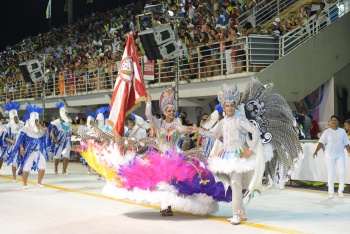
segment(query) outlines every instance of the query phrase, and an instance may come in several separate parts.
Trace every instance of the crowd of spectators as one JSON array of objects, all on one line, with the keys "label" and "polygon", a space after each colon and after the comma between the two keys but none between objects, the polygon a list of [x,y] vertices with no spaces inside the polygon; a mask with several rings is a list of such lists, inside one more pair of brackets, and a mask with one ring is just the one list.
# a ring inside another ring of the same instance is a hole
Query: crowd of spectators
[{"label": "crowd of spectators", "polygon": [[[309,9],[301,9],[297,16],[293,16],[289,19],[276,19],[267,30],[263,30],[259,24],[253,27],[254,23],[248,21],[242,26],[239,21],[251,15],[255,6],[260,2],[270,2],[266,0],[213,0],[182,0],[165,3],[166,8],[165,15],[154,14],[153,17],[148,16],[138,17],[144,6],[138,7],[138,1],[126,6],[121,6],[103,13],[95,12],[76,20],[70,25],[65,25],[59,28],[52,28],[49,32],[25,39],[13,47],[9,46],[0,54],[1,92],[15,92],[21,90],[26,92],[28,97],[33,96],[33,91],[41,90],[44,84],[47,89],[46,95],[51,95],[56,89],[56,94],[61,91],[59,87],[62,79],[66,88],[65,93],[72,94],[78,90],[110,89],[113,85],[113,79],[118,71],[118,63],[121,59],[128,33],[133,30],[139,57],[145,53],[136,33],[155,25],[169,23],[177,30],[178,44],[181,50],[180,57],[180,80],[215,76],[220,69],[220,61],[225,60],[225,74],[237,73],[245,71],[245,49],[239,38],[253,33],[260,34],[281,35],[303,23],[305,17],[311,16]],[[38,59],[47,72],[47,79],[32,85],[25,82],[18,82],[24,79],[19,68],[19,64],[32,59]],[[174,62],[166,60],[156,60],[156,78],[157,82],[169,81],[169,74],[173,72]],[[156,5],[162,2],[161,1],[146,1],[146,5]],[[171,20],[169,16],[177,16],[177,20]],[[321,12],[315,12],[319,17]]]}]

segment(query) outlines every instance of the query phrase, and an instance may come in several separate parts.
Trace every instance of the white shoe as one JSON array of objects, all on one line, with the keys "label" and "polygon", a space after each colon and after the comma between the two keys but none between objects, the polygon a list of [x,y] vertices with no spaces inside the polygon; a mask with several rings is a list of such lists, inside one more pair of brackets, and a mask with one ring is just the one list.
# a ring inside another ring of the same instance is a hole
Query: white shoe
[{"label": "white shoe", "polygon": [[231,224],[237,225],[241,223],[241,219],[239,215],[234,215],[231,219]]},{"label": "white shoe", "polygon": [[339,192],[339,197],[342,198],[344,197],[344,193],[343,192]]},{"label": "white shoe", "polygon": [[18,182],[18,180],[16,179],[14,180],[12,181],[14,182]]},{"label": "white shoe", "polygon": [[28,186],[23,186],[23,189],[28,189]]},{"label": "white shoe", "polygon": [[37,183],[36,185],[41,188],[45,188],[45,186],[41,184],[39,184]]},{"label": "white shoe", "polygon": [[61,174],[67,175],[71,174],[68,172],[66,172]]},{"label": "white shoe", "polygon": [[330,194],[328,197],[328,199],[333,199],[334,198],[334,194]]}]

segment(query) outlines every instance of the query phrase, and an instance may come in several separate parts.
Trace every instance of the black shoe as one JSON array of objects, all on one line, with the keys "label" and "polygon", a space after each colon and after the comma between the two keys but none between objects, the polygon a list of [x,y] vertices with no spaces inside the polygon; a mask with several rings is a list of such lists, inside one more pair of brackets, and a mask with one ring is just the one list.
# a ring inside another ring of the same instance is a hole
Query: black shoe
[{"label": "black shoe", "polygon": [[167,216],[167,209],[163,210],[160,210],[161,217],[162,216]]},{"label": "black shoe", "polygon": [[171,206],[168,206],[168,209],[166,209],[166,215],[169,216],[173,216],[173,213],[171,209]]}]

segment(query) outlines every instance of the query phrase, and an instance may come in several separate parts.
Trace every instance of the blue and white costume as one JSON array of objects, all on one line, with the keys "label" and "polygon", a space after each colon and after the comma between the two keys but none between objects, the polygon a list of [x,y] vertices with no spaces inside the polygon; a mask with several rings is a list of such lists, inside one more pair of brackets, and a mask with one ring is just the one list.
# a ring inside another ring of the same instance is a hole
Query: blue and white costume
[{"label": "blue and white costume", "polygon": [[[47,144],[48,146],[48,151],[53,155],[54,159],[69,158],[70,154],[69,150],[64,151],[64,149],[69,148],[71,148],[72,144],[71,138],[72,136],[72,127],[71,120],[67,115],[64,106],[65,105],[61,102],[60,102],[56,104],[56,107],[60,109],[60,119],[57,119],[51,122],[47,130],[49,135]],[[54,140],[54,139],[51,134],[52,130],[58,142],[57,145]]]},{"label": "blue and white costume", "polygon": [[25,108],[28,111],[26,124],[19,133],[18,137],[12,151],[9,155],[8,159],[13,160],[23,147],[25,154],[22,156],[20,156],[20,169],[18,173],[20,175],[24,172],[28,172],[32,170],[46,170],[46,162],[43,154],[45,150],[46,146],[46,137],[45,132],[37,127],[35,121],[39,119],[39,115],[42,113],[42,109],[34,105],[29,105]]},{"label": "blue and white costume", "polygon": [[[20,163],[21,158],[20,157],[20,153],[19,151],[15,152],[15,154],[14,158],[6,157],[6,156],[11,154],[14,148],[14,145],[10,143],[15,142],[17,138],[19,135],[19,133],[24,126],[23,122],[18,120],[17,110],[20,108],[20,104],[19,104],[15,102],[10,102],[12,103],[7,103],[3,108],[9,112],[9,123],[5,126],[7,129],[7,134],[4,139],[7,144],[7,151],[4,156],[5,158],[5,162],[9,165],[11,164],[12,167],[17,167]],[[15,117],[17,117],[17,122],[15,122]]]},{"label": "blue and white costume", "polygon": [[7,151],[7,144],[8,144],[5,139],[7,136],[8,138],[8,132],[6,128],[0,123],[0,160],[3,160],[5,155],[6,155]]},{"label": "blue and white costume", "polygon": [[[95,120],[97,116],[96,115],[93,111],[89,110],[87,110],[88,117],[87,118],[87,130],[86,135],[92,135],[94,134],[94,130],[93,127],[95,124]],[[80,159],[82,163],[82,165],[87,166],[88,166],[88,164],[84,158],[82,156]]]},{"label": "blue and white costume", "polygon": [[148,123],[141,117],[132,113],[131,112],[131,117],[135,124],[134,125],[132,129],[127,128],[129,127],[124,126],[125,137],[131,137],[136,140],[145,139],[143,138],[148,138],[146,130],[150,128],[150,124]]},{"label": "blue and white costume", "polygon": [[110,111],[110,107],[108,106],[107,106],[99,108],[96,112],[97,115],[96,119],[97,123],[97,127],[101,130],[105,132],[112,133],[112,131],[109,125],[105,125],[105,119],[107,119],[109,115],[108,112]]},{"label": "blue and white costume", "polygon": [[[223,111],[221,104],[217,104],[215,107],[215,111],[210,115],[207,121],[202,124],[202,128],[210,131],[211,132],[215,132],[215,131],[219,124],[219,116]],[[202,147],[200,148],[204,151],[203,156],[204,158],[208,158],[210,154],[215,143],[215,141],[216,139],[208,137],[206,137],[205,141]]]}]

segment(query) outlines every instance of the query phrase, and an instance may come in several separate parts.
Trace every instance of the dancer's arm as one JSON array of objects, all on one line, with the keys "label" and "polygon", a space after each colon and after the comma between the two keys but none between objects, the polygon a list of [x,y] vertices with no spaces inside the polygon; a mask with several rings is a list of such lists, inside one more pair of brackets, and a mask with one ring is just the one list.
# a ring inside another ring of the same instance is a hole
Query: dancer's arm
[{"label": "dancer's arm", "polygon": [[222,122],[219,122],[219,124],[215,131],[203,130],[205,129],[201,128],[200,129],[197,127],[196,126],[192,127],[192,133],[198,132],[199,134],[199,135],[210,138],[216,139],[220,138],[223,134],[222,133]]},{"label": "dancer's arm", "polygon": [[51,136],[53,140],[55,143],[56,144],[60,143],[59,142],[56,137],[55,132],[54,134],[54,130],[52,127],[51,132]]},{"label": "dancer's arm", "polygon": [[161,122],[160,120],[155,118],[152,114],[152,108],[151,103],[152,99],[150,94],[147,90],[147,99],[145,113],[146,117],[150,122],[152,126],[156,129],[159,129],[161,126]]},{"label": "dancer's arm", "polygon": [[260,138],[260,132],[256,126],[252,124],[249,120],[244,117],[240,117],[239,116],[240,120],[239,122],[241,127],[252,134],[252,141],[249,145],[249,148],[244,150],[240,155],[242,157],[250,157],[250,156],[261,139]]}]

